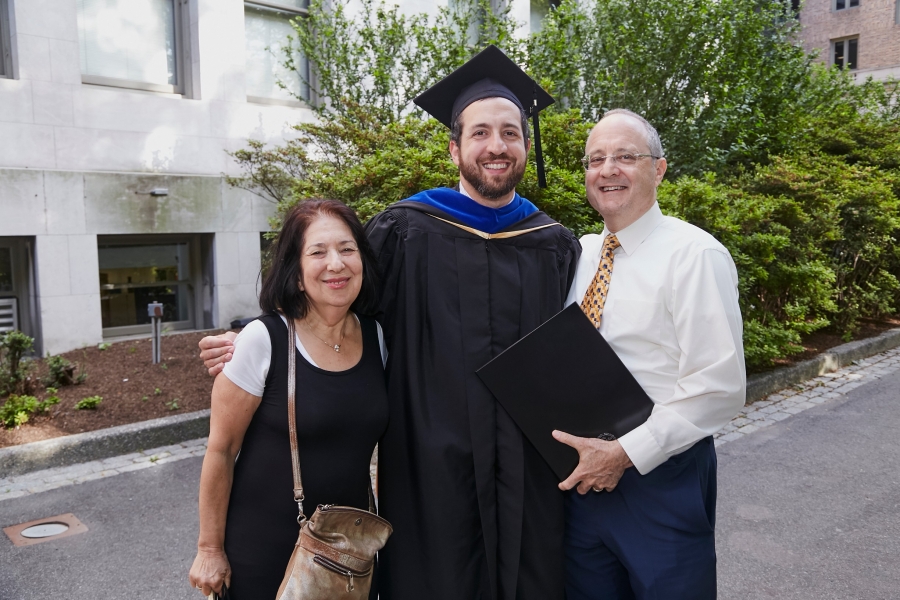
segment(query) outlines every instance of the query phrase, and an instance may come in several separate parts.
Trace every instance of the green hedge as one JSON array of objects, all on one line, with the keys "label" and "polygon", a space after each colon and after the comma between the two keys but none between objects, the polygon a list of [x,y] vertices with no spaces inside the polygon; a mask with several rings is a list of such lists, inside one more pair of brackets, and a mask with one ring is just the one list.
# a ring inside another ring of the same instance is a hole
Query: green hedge
[{"label": "green hedge", "polygon": [[660,187],[659,198],[664,211],[700,226],[716,236],[731,252],[739,271],[741,307],[745,323],[745,351],[748,365],[760,366],[799,350],[800,335],[828,326],[850,340],[862,318],[880,318],[894,313],[900,305],[900,263],[897,242],[900,231],[900,167],[900,126],[865,118],[843,127],[820,121],[813,136],[817,143],[791,157],[773,157],[770,163],[740,176],[718,182],[712,173],[703,178],[684,177]]}]

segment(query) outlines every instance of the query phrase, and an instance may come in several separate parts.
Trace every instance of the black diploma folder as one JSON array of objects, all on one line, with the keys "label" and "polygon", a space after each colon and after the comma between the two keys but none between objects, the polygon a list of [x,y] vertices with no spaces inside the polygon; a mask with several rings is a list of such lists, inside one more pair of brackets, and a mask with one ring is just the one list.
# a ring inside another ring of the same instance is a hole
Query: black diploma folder
[{"label": "black diploma folder", "polygon": [[552,430],[559,430],[581,437],[596,437],[607,432],[620,437],[645,422],[653,409],[652,401],[577,304],[572,304],[507,349],[477,371],[479,376],[529,440],[549,464],[561,481],[567,478],[578,465],[578,451],[552,438]]}]

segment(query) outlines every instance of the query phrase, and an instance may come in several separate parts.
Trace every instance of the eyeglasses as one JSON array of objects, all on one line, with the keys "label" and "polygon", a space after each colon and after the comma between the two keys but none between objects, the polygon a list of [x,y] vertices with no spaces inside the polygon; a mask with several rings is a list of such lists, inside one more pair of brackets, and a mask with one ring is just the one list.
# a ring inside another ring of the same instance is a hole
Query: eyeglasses
[{"label": "eyeglasses", "polygon": [[631,166],[635,164],[639,158],[648,157],[655,159],[662,157],[650,154],[630,153],[623,153],[618,155],[598,156],[585,156],[580,160],[586,170],[594,170],[602,167],[607,159],[611,159],[613,163],[616,163],[623,166]]}]

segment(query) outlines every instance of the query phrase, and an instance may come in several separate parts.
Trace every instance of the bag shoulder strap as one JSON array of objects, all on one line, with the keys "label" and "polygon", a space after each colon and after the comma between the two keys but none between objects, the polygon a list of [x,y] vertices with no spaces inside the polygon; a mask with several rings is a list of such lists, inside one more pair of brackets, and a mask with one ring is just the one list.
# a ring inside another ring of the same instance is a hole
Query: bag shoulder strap
[{"label": "bag shoulder strap", "polygon": [[[298,505],[298,524],[302,525],[307,519],[304,512],[303,503],[305,498],[303,489],[299,457],[296,424],[296,335],[294,319],[287,317],[288,339],[288,362],[287,385],[288,407],[288,421],[294,486],[293,488],[294,500]],[[377,515],[374,493],[370,479],[368,487],[369,512]]]},{"label": "bag shoulder strap", "polygon": [[288,341],[288,362],[287,385],[288,407],[288,420],[294,485],[293,490],[294,500],[298,505],[298,523],[302,525],[306,518],[303,507],[304,496],[298,452],[298,447],[296,427],[296,412],[295,408],[296,382],[296,341],[295,324],[293,318],[287,317]]}]

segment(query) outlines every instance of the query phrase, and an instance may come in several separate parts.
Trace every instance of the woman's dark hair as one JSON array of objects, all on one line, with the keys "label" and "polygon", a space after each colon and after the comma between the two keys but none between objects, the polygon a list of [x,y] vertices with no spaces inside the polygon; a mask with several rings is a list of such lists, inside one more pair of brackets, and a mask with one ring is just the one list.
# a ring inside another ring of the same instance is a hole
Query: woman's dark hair
[{"label": "woman's dark hair", "polygon": [[308,199],[297,204],[285,216],[282,227],[270,249],[271,264],[263,279],[259,300],[261,309],[266,313],[282,312],[286,317],[298,319],[306,317],[309,306],[308,299],[298,286],[302,276],[300,261],[307,229],[315,219],[325,216],[334,217],[344,222],[351,231],[360,253],[363,267],[363,279],[359,294],[350,308],[358,314],[372,314],[375,308],[378,279],[377,260],[367,240],[362,225],[354,212],[340,201],[328,199]]}]

